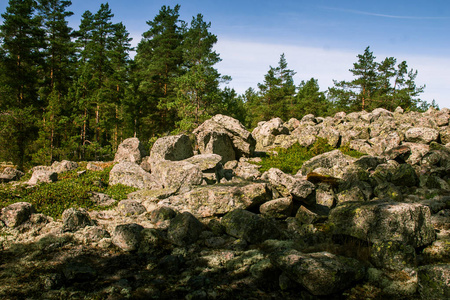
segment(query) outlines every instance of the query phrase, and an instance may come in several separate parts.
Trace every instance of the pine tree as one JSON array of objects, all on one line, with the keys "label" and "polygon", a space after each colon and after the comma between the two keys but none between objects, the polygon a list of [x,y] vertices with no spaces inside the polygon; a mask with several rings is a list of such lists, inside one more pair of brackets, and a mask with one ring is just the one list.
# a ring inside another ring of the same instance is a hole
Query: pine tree
[{"label": "pine tree", "polygon": [[289,109],[289,118],[300,118],[305,115],[309,114],[313,114],[317,116],[322,116],[326,115],[329,105],[324,92],[321,92],[318,83],[317,79],[312,78],[306,82],[302,80],[298,87],[297,93],[294,100],[294,106]]}]

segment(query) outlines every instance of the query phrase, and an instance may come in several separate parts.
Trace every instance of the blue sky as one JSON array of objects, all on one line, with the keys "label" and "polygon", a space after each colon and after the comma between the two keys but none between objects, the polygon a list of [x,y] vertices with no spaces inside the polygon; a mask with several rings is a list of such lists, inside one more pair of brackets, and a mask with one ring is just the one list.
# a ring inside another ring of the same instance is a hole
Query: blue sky
[{"label": "blue sky", "polygon": [[[182,20],[189,21],[198,13],[203,14],[204,20],[212,22],[211,32],[217,35],[219,40],[215,48],[223,60],[217,67],[222,74],[229,75],[234,79],[228,84],[241,94],[249,87],[256,88],[258,82],[262,82],[270,66],[276,66],[281,54],[285,53],[289,68],[297,72],[294,78],[296,84],[313,77],[318,79],[320,87],[324,90],[333,85],[332,80],[351,80],[350,68],[367,46],[371,48],[378,61],[390,56],[396,57],[398,63],[406,59],[409,67],[419,71],[416,81],[419,85],[427,84],[421,98],[430,102],[435,99],[441,108],[450,106],[450,0],[429,0],[425,1],[411,0],[387,0],[370,1],[342,0],[338,1],[324,0],[309,1],[297,0],[243,0],[239,1],[191,0],[186,1],[118,0],[107,1],[115,15],[114,21],[124,23],[134,39],[133,44],[138,44],[142,33],[148,29],[147,21],[153,19],[163,4],[173,7],[177,4],[181,5],[180,16]],[[86,9],[96,13],[103,0],[72,0],[73,4],[69,9],[75,13],[69,20],[72,27],[77,28],[82,14]],[[0,0],[0,12],[4,12],[7,5],[7,0]]]}]

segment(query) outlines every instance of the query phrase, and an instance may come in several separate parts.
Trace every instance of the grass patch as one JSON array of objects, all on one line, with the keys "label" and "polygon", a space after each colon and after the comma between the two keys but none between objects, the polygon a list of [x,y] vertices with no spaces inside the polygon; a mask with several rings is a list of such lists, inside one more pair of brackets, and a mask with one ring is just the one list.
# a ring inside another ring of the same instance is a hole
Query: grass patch
[{"label": "grass patch", "polygon": [[43,183],[30,188],[26,185],[13,186],[9,184],[0,185],[0,209],[16,202],[29,202],[35,207],[37,211],[54,218],[59,218],[64,210],[73,207],[91,209],[95,208],[95,204],[91,199],[91,192],[97,192],[104,193],[117,200],[125,200],[128,194],[136,190],[135,188],[119,185],[109,186],[109,173],[112,167],[110,166],[101,171],[93,171],[87,170],[83,175],[78,175],[78,171],[85,170],[85,164],[82,164],[78,169],[68,172],[62,173],[58,175],[58,181],[53,183]]},{"label": "grass patch", "polygon": [[[262,161],[254,164],[261,165],[260,171],[264,172],[272,168],[277,168],[286,173],[295,174],[300,170],[304,162],[318,155],[331,151],[335,149],[330,145],[326,139],[318,137],[315,143],[309,147],[302,147],[297,143],[287,149],[283,148],[278,148],[274,149],[275,153],[272,153],[265,157],[262,157]],[[347,155],[358,158],[364,155],[363,153],[350,149],[348,145],[337,148],[342,152]]]}]

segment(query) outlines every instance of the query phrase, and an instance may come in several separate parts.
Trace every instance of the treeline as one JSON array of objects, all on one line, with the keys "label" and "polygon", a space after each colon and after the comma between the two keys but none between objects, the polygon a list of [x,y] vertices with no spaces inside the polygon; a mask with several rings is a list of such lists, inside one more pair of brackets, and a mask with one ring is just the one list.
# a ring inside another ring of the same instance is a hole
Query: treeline
[{"label": "treeline", "polygon": [[[351,70],[355,78],[352,82],[338,82],[326,92],[320,91],[317,80],[313,78],[296,86],[293,79],[295,72],[289,69],[285,58],[282,54],[277,67],[271,67],[256,91],[250,88],[242,95],[227,87],[221,89],[221,84],[232,80],[229,76],[219,74],[215,66],[221,59],[213,49],[218,37],[209,31],[211,23],[205,21],[200,13],[189,22],[180,20],[178,4],[173,8],[164,5],[153,19],[147,22],[148,27],[136,49],[131,47],[129,34],[123,23],[112,23],[113,14],[108,4],[102,4],[97,12],[85,11],[77,31],[69,27],[67,18],[74,14],[69,9],[72,1],[60,0],[10,0],[0,28],[0,161],[12,161],[22,169],[37,164],[48,164],[56,160],[110,160],[119,143],[127,137],[136,136],[145,142],[171,132],[189,131],[214,114],[221,113],[235,117],[251,128],[262,120],[277,116],[286,120],[292,117],[299,118],[305,114],[330,115],[340,110],[351,111],[381,107],[392,109],[398,106],[411,110],[426,109],[429,105],[418,98],[424,87],[417,87],[414,82],[417,71],[409,70],[405,61],[397,65],[393,56],[378,63],[368,47]],[[132,60],[130,54],[134,49],[136,54]]]}]

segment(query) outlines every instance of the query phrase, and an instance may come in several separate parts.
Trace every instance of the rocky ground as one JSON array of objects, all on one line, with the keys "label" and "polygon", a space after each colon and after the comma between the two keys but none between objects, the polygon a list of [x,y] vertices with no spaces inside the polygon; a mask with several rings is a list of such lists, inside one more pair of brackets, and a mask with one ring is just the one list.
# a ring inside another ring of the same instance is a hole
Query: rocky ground
[{"label": "rocky ground", "polygon": [[[187,135],[167,136],[156,141],[148,157],[137,138],[127,139],[119,146],[108,184],[122,184],[138,188],[113,209],[89,211],[78,208],[67,209],[57,220],[36,212],[31,204],[19,201],[3,209],[0,216],[0,298],[5,299],[450,299],[450,111],[446,109],[421,113],[377,109],[371,112],[339,113],[333,117],[321,118],[310,115],[284,122],[280,119],[261,122],[251,134],[236,120],[220,114],[195,129],[196,148]],[[297,142],[310,147],[318,137],[326,138],[333,146],[346,145],[367,155],[356,159],[336,150],[317,156],[305,162],[297,174],[291,175],[274,168],[262,173],[254,163],[262,152],[278,147],[287,148]],[[75,168],[77,163],[62,161],[47,167],[36,167],[27,185],[56,181],[59,174]],[[24,173],[7,167],[0,176],[1,181],[18,180]],[[96,201],[108,205],[116,200],[97,193]],[[91,163],[87,168],[101,168]]]}]

